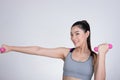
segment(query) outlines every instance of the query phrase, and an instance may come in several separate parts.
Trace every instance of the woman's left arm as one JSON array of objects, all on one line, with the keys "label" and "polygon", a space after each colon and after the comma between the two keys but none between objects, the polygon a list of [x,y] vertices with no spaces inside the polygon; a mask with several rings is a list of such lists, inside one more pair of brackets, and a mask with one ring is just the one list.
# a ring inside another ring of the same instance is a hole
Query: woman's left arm
[{"label": "woman's left arm", "polygon": [[94,78],[94,80],[105,80],[106,78],[106,71],[105,64],[106,54],[108,51],[108,44],[102,44],[98,46],[98,52],[97,59],[94,69],[95,73]]}]

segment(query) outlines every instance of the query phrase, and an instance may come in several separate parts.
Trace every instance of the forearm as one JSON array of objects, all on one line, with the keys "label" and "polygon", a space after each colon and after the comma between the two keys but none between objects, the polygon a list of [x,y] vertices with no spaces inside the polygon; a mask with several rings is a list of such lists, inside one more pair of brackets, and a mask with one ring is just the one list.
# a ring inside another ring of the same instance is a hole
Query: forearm
[{"label": "forearm", "polygon": [[9,46],[10,51],[21,52],[21,53],[32,54],[34,55],[37,54],[37,52],[36,54],[37,50],[41,47],[35,46]]},{"label": "forearm", "polygon": [[105,55],[100,55],[99,53],[97,60],[96,71],[95,80],[105,80],[106,76],[105,61]]}]

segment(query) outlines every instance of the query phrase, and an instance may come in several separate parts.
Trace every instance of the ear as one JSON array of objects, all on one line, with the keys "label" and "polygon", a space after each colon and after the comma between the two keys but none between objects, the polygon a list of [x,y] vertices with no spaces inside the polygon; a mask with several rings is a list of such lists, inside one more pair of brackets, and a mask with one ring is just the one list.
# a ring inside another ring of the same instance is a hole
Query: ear
[{"label": "ear", "polygon": [[90,34],[90,31],[87,31],[86,33],[86,37],[87,39]]}]

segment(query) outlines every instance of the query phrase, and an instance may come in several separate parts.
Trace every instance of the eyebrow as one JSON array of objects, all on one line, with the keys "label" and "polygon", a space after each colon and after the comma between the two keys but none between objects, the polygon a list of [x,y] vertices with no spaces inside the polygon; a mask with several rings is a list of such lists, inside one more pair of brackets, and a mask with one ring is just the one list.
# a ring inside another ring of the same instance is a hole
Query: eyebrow
[{"label": "eyebrow", "polygon": [[[75,31],[74,33],[81,32],[79,31]],[[71,33],[72,33],[72,32],[71,31]]]}]

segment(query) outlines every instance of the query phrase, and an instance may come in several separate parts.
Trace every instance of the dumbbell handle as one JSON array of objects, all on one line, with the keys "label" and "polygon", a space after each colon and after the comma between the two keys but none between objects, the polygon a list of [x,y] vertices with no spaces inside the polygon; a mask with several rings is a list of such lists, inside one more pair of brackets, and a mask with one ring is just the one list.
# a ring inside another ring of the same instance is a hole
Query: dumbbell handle
[{"label": "dumbbell handle", "polygon": [[[98,52],[98,47],[96,47],[95,46],[94,51]],[[113,46],[112,45],[112,44],[108,44],[110,50]]]}]

